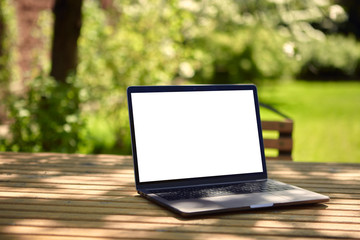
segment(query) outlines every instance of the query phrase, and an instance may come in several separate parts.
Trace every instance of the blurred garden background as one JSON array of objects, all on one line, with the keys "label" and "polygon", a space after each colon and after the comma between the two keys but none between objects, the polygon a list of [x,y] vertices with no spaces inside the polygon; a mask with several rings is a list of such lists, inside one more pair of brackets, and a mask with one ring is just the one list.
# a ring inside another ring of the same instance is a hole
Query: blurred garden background
[{"label": "blurred garden background", "polygon": [[[131,85],[222,84],[254,83],[258,86],[260,101],[276,108],[294,120],[294,146],[293,157],[295,161],[360,162],[360,1],[345,0],[83,0],[0,0],[0,151],[131,154],[126,95],[126,88]],[[262,108],[261,113],[263,119],[280,119]]]}]

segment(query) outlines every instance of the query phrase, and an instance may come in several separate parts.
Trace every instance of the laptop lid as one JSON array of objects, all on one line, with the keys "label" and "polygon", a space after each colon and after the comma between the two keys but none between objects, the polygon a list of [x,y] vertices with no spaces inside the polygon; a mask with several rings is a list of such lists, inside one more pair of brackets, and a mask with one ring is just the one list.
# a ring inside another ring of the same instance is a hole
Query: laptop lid
[{"label": "laptop lid", "polygon": [[257,93],[255,85],[198,85],[194,86],[130,86],[127,91],[128,97],[129,114],[136,185],[137,189],[172,187],[204,184],[208,184],[266,179],[267,176]]}]

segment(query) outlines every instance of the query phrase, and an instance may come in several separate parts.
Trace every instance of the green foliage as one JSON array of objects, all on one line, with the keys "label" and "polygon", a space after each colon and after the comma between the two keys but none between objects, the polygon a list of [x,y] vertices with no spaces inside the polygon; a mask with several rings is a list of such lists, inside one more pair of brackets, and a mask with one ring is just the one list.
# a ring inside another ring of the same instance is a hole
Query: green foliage
[{"label": "green foliage", "polygon": [[[330,80],[339,79],[359,78],[359,74],[360,44],[351,37],[347,37],[335,34],[326,36],[324,32],[336,32],[339,23],[347,20],[347,15],[343,8],[339,5],[335,4],[331,1],[299,1],[295,0],[283,1],[272,1],[266,1],[273,6],[264,11],[259,11],[264,13],[261,18],[266,21],[268,25],[280,35],[288,37],[287,43],[283,44],[283,50],[287,55],[295,60],[290,76],[295,77],[303,78],[326,79]],[[279,52],[274,52],[274,56],[279,54]]]},{"label": "green foliage", "polygon": [[[103,152],[130,153],[130,138],[125,91],[128,85],[144,85],[194,83],[230,83],[253,82],[261,84],[264,79],[275,81],[284,78],[292,78],[300,73],[322,48],[321,43],[325,41],[332,45],[337,37],[329,38],[312,25],[316,24],[329,26],[347,16],[338,6],[329,1],[300,1],[296,0],[284,1],[263,0],[259,1],[235,1],[231,0],[215,1],[204,0],[134,1],[114,1],[115,7],[111,13],[101,10],[95,1],[85,1],[83,10],[84,18],[80,43],[80,59],[77,76],[85,85],[80,94],[85,97],[82,112],[83,117],[88,120],[85,130],[82,131],[81,152]],[[331,55],[327,54],[328,62],[335,62],[338,54]],[[317,57],[320,66],[327,64],[323,58]],[[347,42],[345,49],[352,47],[351,43]],[[334,7],[339,10],[334,14]],[[357,60],[351,57],[352,62]]]},{"label": "green foliage", "polygon": [[303,63],[300,77],[304,77],[318,79],[323,78],[333,80],[338,79],[355,78],[360,68],[360,44],[352,38],[336,35],[328,36],[326,39],[299,44],[299,50],[303,59],[301,60]]},{"label": "green foliage", "polygon": [[[279,79],[293,74],[295,61],[287,56],[282,50],[283,46],[286,42],[286,39],[278,35],[272,30],[260,26],[252,28],[245,28],[229,33],[214,33],[210,36],[201,39],[203,51],[207,53],[211,59],[210,64],[207,68],[201,69],[195,77],[199,82],[208,83],[229,83],[254,82],[260,84],[263,79]],[[211,74],[202,74],[204,71],[211,72]],[[286,64],[288,67],[284,67]]]},{"label": "green foliage", "polygon": [[29,88],[28,94],[23,98],[14,97],[10,109],[10,115],[14,121],[11,127],[11,139],[2,140],[3,150],[35,152],[42,151],[65,152],[74,152],[78,149],[79,133],[82,126],[82,122],[79,116],[79,104],[78,93],[79,89],[75,78],[69,77],[67,83],[60,83],[49,77],[41,76],[33,80]]},{"label": "green foliage", "polygon": [[9,94],[9,90],[11,83],[18,80],[16,62],[15,40],[16,38],[16,21],[14,21],[15,15],[15,8],[11,5],[9,0],[0,0],[0,23],[3,26],[0,26],[0,97],[1,101],[0,106],[6,103],[6,99]]},{"label": "green foliage", "polygon": [[21,97],[13,96],[9,104],[13,121],[10,137],[3,141],[3,149],[18,151],[46,151],[130,154],[130,137],[126,97],[126,88],[131,85],[145,85],[201,83],[234,83],[253,82],[260,85],[265,81],[273,82],[283,79],[314,76],[318,74],[330,73],[333,78],[335,73],[345,77],[356,77],[359,72],[359,43],[348,37],[324,34],[320,29],[332,32],[340,22],[346,20],[346,14],[341,7],[328,0],[315,1],[311,0],[250,0],[246,1],[228,0],[114,0],[114,9],[108,10],[99,8],[99,1],[88,0],[83,3],[83,23],[79,40],[79,62],[76,75],[69,78],[69,83],[62,85],[42,73],[49,71],[49,61],[47,53],[50,49],[52,18],[50,13],[42,14],[39,19],[40,28],[35,34],[44,38],[44,48],[39,53],[34,66],[42,66],[31,70],[30,77],[42,75],[30,83],[28,95]]}]

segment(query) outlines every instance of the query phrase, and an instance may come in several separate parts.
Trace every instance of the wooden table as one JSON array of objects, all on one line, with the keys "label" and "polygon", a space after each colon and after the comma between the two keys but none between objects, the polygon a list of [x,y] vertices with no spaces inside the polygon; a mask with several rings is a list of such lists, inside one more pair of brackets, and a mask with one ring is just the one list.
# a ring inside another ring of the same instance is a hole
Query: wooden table
[{"label": "wooden table", "polygon": [[310,205],[250,211],[208,216],[207,218],[183,219],[138,196],[135,190],[131,156],[99,155],[79,155],[44,153],[40,154],[16,153],[0,153],[0,239],[27,239],[46,240],[71,239],[77,240],[84,239],[215,239],[274,239],[315,238],[319,239],[336,238],[360,238],[360,164],[307,163],[278,161],[267,162],[270,177],[331,196],[331,201],[325,204]]}]

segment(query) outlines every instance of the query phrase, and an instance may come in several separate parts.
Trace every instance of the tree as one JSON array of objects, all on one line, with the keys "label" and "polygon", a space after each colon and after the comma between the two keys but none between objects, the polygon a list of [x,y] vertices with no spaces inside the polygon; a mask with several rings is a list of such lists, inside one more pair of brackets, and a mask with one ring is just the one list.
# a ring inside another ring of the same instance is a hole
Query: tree
[{"label": "tree", "polygon": [[53,41],[52,50],[52,55],[51,59],[52,65],[50,75],[54,77],[58,81],[65,82],[67,76],[72,72],[76,72],[77,60],[77,41],[79,37],[82,23],[82,16],[81,11],[83,0],[56,0],[54,5],[53,12],[55,16],[54,27]]},{"label": "tree", "polygon": [[8,91],[9,79],[9,72],[7,68],[9,57],[9,52],[6,48],[5,43],[6,41],[7,27],[5,23],[4,10],[4,1],[0,0],[0,100],[1,98],[0,107],[0,124],[4,124],[3,123],[6,119],[6,103],[5,98],[9,95]]},{"label": "tree", "polygon": [[[5,33],[5,29],[3,13],[2,1],[0,1],[0,59],[3,55],[3,44]],[[2,68],[3,67],[1,61],[0,63],[0,71]]]},{"label": "tree", "polygon": [[39,131],[37,139],[40,143],[42,151],[71,152],[76,151],[79,138],[79,131],[81,122],[78,118],[79,112],[79,100],[78,89],[72,80],[67,81],[68,76],[76,71],[77,64],[78,46],[77,42],[79,37],[82,23],[82,14],[81,12],[83,0],[56,0],[53,8],[54,18],[54,24],[51,63],[52,63],[50,75],[55,79],[56,84],[44,85],[42,91],[41,96],[39,101],[31,101],[31,95],[36,96],[42,89],[30,89],[29,96],[30,102],[36,102],[36,107],[32,114],[36,119]]}]

